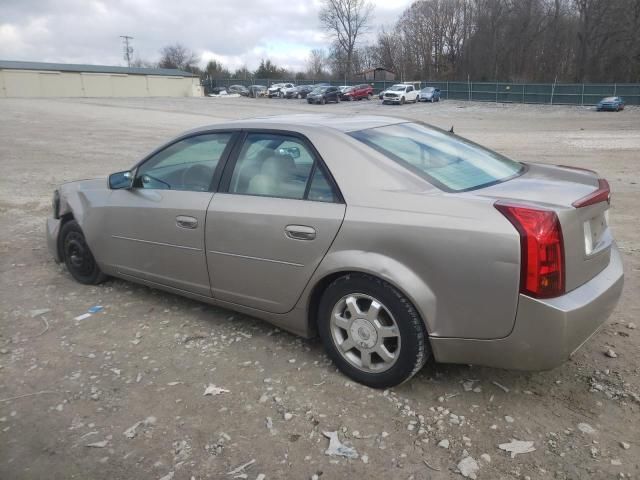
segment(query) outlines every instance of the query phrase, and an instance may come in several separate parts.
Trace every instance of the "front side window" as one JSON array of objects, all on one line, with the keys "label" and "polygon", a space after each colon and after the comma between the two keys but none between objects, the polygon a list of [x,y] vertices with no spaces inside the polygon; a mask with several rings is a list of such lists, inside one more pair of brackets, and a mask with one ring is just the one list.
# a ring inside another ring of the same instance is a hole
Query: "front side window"
[{"label": "front side window", "polygon": [[476,189],[506,180],[518,175],[524,171],[523,165],[463,139],[453,136],[438,129],[415,123],[403,123],[353,132],[350,135],[412,171],[424,177],[434,185],[446,191],[462,191]]},{"label": "front side window", "polygon": [[229,186],[229,193],[295,199],[307,199],[317,201],[336,201],[331,185],[317,163],[314,156],[304,141],[294,136],[262,133],[249,133],[241,149],[232,174]]},{"label": "front side window", "polygon": [[149,189],[162,189],[192,191],[209,191],[215,170],[231,138],[232,133],[213,133],[195,136],[184,139],[171,145],[157,153],[138,168],[133,187]]}]

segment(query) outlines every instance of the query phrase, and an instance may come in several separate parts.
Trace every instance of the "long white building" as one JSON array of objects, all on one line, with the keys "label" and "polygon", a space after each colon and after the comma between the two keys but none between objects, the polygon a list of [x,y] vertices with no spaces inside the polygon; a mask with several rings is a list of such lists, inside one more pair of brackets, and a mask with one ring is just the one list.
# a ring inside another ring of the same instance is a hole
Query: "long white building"
[{"label": "long white building", "polygon": [[202,96],[202,89],[198,77],[188,72],[174,69],[144,68],[92,65],[47,63],[0,60],[0,97],[175,97]]}]

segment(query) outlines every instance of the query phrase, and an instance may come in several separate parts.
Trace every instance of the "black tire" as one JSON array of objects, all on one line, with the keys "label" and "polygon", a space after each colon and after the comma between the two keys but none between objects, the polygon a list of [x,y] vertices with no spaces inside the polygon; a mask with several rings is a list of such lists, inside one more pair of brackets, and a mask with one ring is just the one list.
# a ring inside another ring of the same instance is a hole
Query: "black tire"
[{"label": "black tire", "polygon": [[83,232],[75,220],[70,220],[64,224],[60,232],[61,251],[63,259],[68,270],[75,280],[82,284],[89,285],[96,285],[105,281],[108,277],[99,268],[86,242]]},{"label": "black tire", "polygon": [[404,105],[405,101],[405,97],[401,97],[400,104],[403,105]]},{"label": "black tire", "polygon": [[[422,368],[431,354],[431,350],[424,325],[416,309],[406,297],[393,286],[382,280],[366,274],[354,273],[336,279],[325,290],[320,302],[318,312],[318,331],[328,355],[344,374],[358,382],[373,388],[387,388],[398,385],[408,380]],[[334,306],[346,296],[357,293],[370,296],[381,302],[394,318],[399,334],[401,346],[396,360],[389,368],[378,373],[366,372],[343,357],[333,339],[330,320]]]}]

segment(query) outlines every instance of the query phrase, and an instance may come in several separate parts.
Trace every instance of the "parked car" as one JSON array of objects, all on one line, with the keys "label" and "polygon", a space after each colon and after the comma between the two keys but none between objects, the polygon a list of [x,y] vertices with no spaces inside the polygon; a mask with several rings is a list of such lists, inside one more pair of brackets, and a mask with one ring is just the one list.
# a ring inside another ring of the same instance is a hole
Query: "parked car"
[{"label": "parked car", "polygon": [[385,91],[382,99],[384,104],[391,103],[403,104],[407,102],[417,102],[419,92],[412,84],[396,84]]},{"label": "parked car", "polygon": [[249,92],[248,88],[242,85],[232,85],[227,88],[228,93],[233,94],[238,94],[242,96],[248,96]]},{"label": "parked car", "polygon": [[330,102],[340,102],[340,97],[338,87],[332,86],[322,86],[315,89],[307,95],[307,102],[311,104],[317,103],[324,104]]},{"label": "parked car", "polygon": [[285,93],[285,98],[297,98],[299,99],[306,98],[307,94],[315,88],[313,85],[299,85],[291,89],[287,89]]},{"label": "parked car", "polygon": [[373,95],[373,89],[370,85],[366,84],[360,84],[352,87],[346,91],[342,95],[342,100],[353,101],[351,100],[371,99]]},{"label": "parked car", "polygon": [[425,87],[419,91],[418,101],[423,102],[421,101],[428,102],[439,102],[440,98],[440,94],[441,92],[439,88],[431,87]]},{"label": "parked car", "polygon": [[350,100],[344,96],[348,93],[352,91],[354,87],[352,86],[341,86],[339,87],[338,88],[338,93],[340,97],[341,100],[348,100],[346,101]]},{"label": "parked car", "polygon": [[597,111],[609,110],[610,111],[616,111],[624,110],[625,104],[623,98],[618,96],[608,97],[604,98],[598,103],[596,107]]},{"label": "parked car", "polygon": [[262,85],[250,85],[248,88],[248,96],[252,97],[253,98],[263,97],[267,95],[267,87]]},{"label": "parked car", "polygon": [[209,96],[214,96],[227,95],[228,93],[226,87],[215,87],[209,90]]},{"label": "parked car", "polygon": [[283,90],[295,87],[295,85],[291,83],[277,83],[272,85],[272,86],[268,88],[268,98],[277,97],[284,97],[284,92]]},{"label": "parked car", "polygon": [[453,134],[417,122],[376,116],[293,115],[230,122],[191,130],[153,151],[130,169],[104,178],[66,183],[54,191],[51,216],[47,220],[47,247],[79,283],[93,285],[115,276],[262,318],[284,329],[306,337],[319,333],[330,357],[347,376],[372,387],[389,387],[411,378],[432,355],[437,361],[516,369],[549,369],[563,362],[601,327],[619,300],[623,285],[622,261],[607,221],[611,195],[607,182],[594,172],[566,167],[513,161]]}]

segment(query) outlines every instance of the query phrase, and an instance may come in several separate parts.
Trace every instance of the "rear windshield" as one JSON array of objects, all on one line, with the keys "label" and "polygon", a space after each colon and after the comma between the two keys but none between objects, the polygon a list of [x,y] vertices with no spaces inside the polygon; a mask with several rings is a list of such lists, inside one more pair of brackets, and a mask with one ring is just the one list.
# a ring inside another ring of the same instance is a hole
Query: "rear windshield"
[{"label": "rear windshield", "polygon": [[438,129],[417,123],[404,123],[351,132],[350,135],[425,178],[434,185],[446,191],[456,192],[477,189],[509,179],[520,174],[525,170],[523,165],[473,143]]}]

